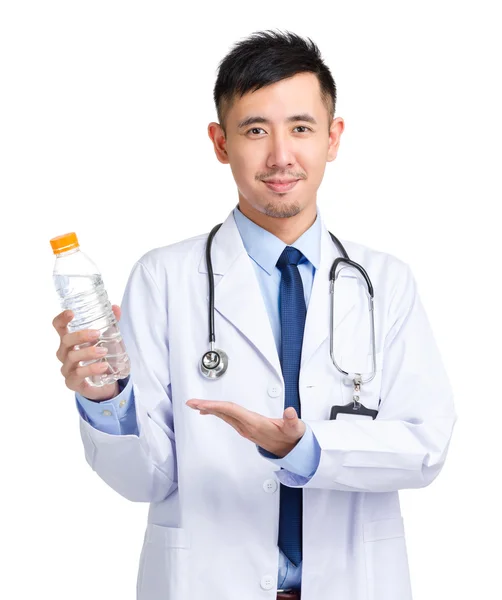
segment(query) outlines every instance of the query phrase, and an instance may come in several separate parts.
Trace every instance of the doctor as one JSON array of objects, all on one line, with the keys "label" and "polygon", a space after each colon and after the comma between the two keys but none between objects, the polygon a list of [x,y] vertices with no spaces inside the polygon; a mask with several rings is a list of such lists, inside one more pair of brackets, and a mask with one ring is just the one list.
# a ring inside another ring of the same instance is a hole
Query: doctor
[{"label": "doctor", "polygon": [[[86,461],[110,487],[131,501],[150,503],[137,583],[138,600],[273,600],[280,598],[322,600],[408,600],[412,598],[399,490],[429,486],[442,469],[456,418],[450,386],[409,266],[397,258],[353,242],[343,242],[350,258],[365,267],[375,289],[376,376],[361,388],[361,403],[379,412],[376,418],[330,418],[331,407],[352,402],[352,384],[334,367],[330,354],[330,268],[340,253],[332,241],[315,200],[327,164],[336,158],[345,122],[334,117],[336,96],[334,80],[315,46],[293,34],[262,32],[238,43],[221,63],[214,93],[219,122],[207,127],[219,162],[230,165],[238,189],[238,205],[229,213],[213,239],[211,255],[215,285],[214,310],[215,346],[228,353],[229,365],[223,376],[212,380],[200,374],[201,356],[209,350],[208,319],[208,270],[205,253],[208,233],[149,251],[133,265],[120,308],[114,307],[131,361],[131,376],[107,388],[90,388],[83,379],[96,371],[96,364],[81,368],[79,361],[97,359],[93,346],[76,351],[74,345],[89,340],[89,331],[67,332],[71,315],[59,314],[53,321],[61,339],[58,354],[67,386],[75,392]],[[368,305],[359,279],[351,269],[344,269],[336,283],[334,333],[336,362],[349,372],[371,371],[372,355],[368,340]]]}]

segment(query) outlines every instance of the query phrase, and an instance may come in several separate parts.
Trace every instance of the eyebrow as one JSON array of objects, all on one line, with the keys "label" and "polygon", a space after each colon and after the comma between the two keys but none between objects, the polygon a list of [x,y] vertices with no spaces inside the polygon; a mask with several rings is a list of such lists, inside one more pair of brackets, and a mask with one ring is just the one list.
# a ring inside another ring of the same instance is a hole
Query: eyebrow
[{"label": "eyebrow", "polygon": [[[237,128],[240,129],[256,123],[266,124],[270,124],[272,121],[261,116],[250,116],[239,122]],[[306,113],[301,114],[293,115],[287,118],[286,121],[288,123],[302,121],[308,122],[312,124],[317,125],[317,121],[310,114]]]}]

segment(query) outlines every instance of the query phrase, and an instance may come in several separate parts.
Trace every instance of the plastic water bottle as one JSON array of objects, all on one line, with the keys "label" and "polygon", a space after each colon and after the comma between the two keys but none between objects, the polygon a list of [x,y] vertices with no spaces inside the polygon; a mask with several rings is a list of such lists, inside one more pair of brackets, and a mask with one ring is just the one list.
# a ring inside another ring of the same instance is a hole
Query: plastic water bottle
[{"label": "plastic water bottle", "polygon": [[73,349],[78,350],[93,345],[107,347],[109,352],[103,357],[79,362],[79,366],[86,366],[95,362],[104,362],[108,364],[106,373],[93,375],[84,379],[91,385],[101,387],[128,376],[130,372],[130,363],[121,334],[98,267],[81,251],[76,234],[72,232],[51,239],[50,242],[56,258],[53,274],[54,283],[63,310],[72,310],[74,316],[68,325],[69,332],[73,332],[88,329],[100,330],[100,336],[95,344],[90,342],[75,345]]}]

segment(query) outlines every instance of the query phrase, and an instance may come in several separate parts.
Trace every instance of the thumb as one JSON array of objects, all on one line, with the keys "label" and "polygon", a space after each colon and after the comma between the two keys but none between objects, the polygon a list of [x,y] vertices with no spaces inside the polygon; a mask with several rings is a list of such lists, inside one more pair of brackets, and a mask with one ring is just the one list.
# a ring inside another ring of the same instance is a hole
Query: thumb
[{"label": "thumb", "polygon": [[284,411],[285,423],[288,425],[292,426],[296,425],[296,423],[298,419],[296,411],[293,407],[289,407]]},{"label": "thumb", "polygon": [[119,321],[121,316],[121,310],[120,306],[116,305],[112,305],[112,309],[116,319]]}]

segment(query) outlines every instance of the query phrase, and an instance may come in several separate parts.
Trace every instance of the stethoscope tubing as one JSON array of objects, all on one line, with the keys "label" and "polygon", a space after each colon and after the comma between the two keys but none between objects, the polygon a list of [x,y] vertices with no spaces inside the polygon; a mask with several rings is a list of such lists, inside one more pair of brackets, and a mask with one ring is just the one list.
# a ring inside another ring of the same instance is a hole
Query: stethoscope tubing
[{"label": "stethoscope tubing", "polygon": [[[333,337],[334,315],[334,285],[338,276],[337,267],[342,263],[354,268],[359,271],[366,283],[369,297],[369,303],[372,350],[372,373],[370,377],[361,381],[361,383],[366,383],[372,380],[376,374],[375,330],[374,321],[374,291],[373,286],[368,274],[363,267],[356,262],[350,259],[342,243],[330,231],[329,233],[334,243],[342,256],[335,259],[330,270],[330,292],[331,296],[330,311],[330,353],[332,361],[337,370],[347,377],[350,374],[339,367],[334,356]],[[220,358],[218,352],[224,354],[227,362],[228,358],[224,352],[215,350],[214,302],[214,275],[211,257],[211,249],[213,238],[223,223],[220,223],[213,227],[207,239],[205,252],[206,256],[206,263],[208,272],[209,294],[208,316],[210,352],[217,355],[217,363],[210,368],[213,369],[220,364]],[[208,353],[206,351],[201,362],[201,369],[204,375],[211,379],[216,377],[209,373],[210,369],[204,368],[203,361]],[[222,375],[226,370],[226,365],[220,374]]]},{"label": "stethoscope tubing", "polygon": [[209,289],[209,339],[211,350],[214,350],[215,337],[214,324],[214,277],[211,256],[211,249],[212,241],[217,231],[218,231],[222,224],[220,223],[212,229],[208,237],[206,245],[206,262],[208,271]]}]

